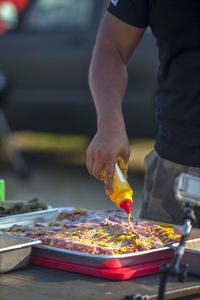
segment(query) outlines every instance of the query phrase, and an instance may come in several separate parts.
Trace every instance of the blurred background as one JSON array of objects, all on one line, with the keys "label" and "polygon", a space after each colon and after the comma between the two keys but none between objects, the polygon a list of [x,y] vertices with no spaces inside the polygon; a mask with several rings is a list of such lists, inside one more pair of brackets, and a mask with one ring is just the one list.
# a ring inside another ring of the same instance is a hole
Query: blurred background
[{"label": "blurred background", "polygon": [[[96,114],[88,86],[88,69],[99,23],[110,1],[104,0],[12,0],[6,1],[0,0],[0,178],[6,181],[6,200],[29,200],[35,196],[53,207],[64,206],[74,206],[94,209],[115,208],[114,204],[105,195],[103,182],[98,181],[90,176],[85,167],[85,157],[87,147],[96,130]],[[143,160],[147,153],[153,149],[157,126],[154,114],[157,65],[157,52],[154,39],[148,28],[144,37],[128,65],[129,83],[123,107],[126,126],[131,145],[131,156],[129,166],[128,180],[133,189],[135,202],[134,213],[138,217],[141,202],[144,177],[144,167]]]}]

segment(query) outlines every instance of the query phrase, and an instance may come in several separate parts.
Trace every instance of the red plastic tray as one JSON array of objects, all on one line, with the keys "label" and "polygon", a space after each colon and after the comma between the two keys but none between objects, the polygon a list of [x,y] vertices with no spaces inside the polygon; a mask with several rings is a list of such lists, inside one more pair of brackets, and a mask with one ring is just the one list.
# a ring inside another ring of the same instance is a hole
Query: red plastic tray
[{"label": "red plastic tray", "polygon": [[110,269],[110,268],[101,269],[97,268],[74,264],[66,262],[55,260],[39,257],[35,256],[31,256],[31,263],[37,265],[53,268],[78,273],[109,279],[114,280],[125,280],[152,274],[159,273],[160,269],[160,264],[163,262],[171,263],[173,259],[159,260],[154,262],[142,264],[143,265],[138,265],[126,267]]}]

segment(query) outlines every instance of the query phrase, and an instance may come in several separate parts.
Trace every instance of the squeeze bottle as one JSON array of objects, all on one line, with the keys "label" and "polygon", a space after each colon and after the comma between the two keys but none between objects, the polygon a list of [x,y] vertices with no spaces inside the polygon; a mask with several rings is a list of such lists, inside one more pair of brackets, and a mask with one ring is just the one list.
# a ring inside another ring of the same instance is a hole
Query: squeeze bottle
[{"label": "squeeze bottle", "polygon": [[[110,199],[120,208],[124,209],[130,216],[131,213],[131,205],[133,201],[132,198],[133,192],[129,184],[125,178],[127,173],[127,167],[126,167],[122,158],[119,158],[119,159],[115,166],[113,184],[113,190],[112,194],[109,195]],[[104,179],[105,177],[105,167],[101,174]],[[123,173],[119,165],[121,165],[124,172]]]}]

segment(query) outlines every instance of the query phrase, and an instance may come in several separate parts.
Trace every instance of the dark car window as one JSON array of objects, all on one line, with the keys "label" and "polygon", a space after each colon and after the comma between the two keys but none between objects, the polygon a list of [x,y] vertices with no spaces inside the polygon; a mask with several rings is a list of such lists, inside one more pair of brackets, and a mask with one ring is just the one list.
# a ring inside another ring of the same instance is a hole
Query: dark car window
[{"label": "dark car window", "polygon": [[65,30],[72,27],[76,29],[87,29],[91,21],[93,13],[94,4],[95,0],[36,0],[27,12],[23,20],[22,25],[22,30],[37,30],[41,31],[60,30]]}]

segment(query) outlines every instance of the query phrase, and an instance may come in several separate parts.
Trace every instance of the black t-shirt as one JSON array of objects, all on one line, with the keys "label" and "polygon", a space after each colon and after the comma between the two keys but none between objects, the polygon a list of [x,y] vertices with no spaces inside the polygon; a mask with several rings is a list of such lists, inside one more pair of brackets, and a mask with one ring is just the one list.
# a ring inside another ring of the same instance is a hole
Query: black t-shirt
[{"label": "black t-shirt", "polygon": [[159,128],[156,141],[155,148],[160,156],[166,159],[182,164],[196,167],[200,167],[200,0],[112,0],[110,5],[108,11],[123,21],[133,26],[143,28],[149,25],[156,39],[159,53],[158,87],[156,101],[157,106],[156,110],[156,114],[159,121]]}]

